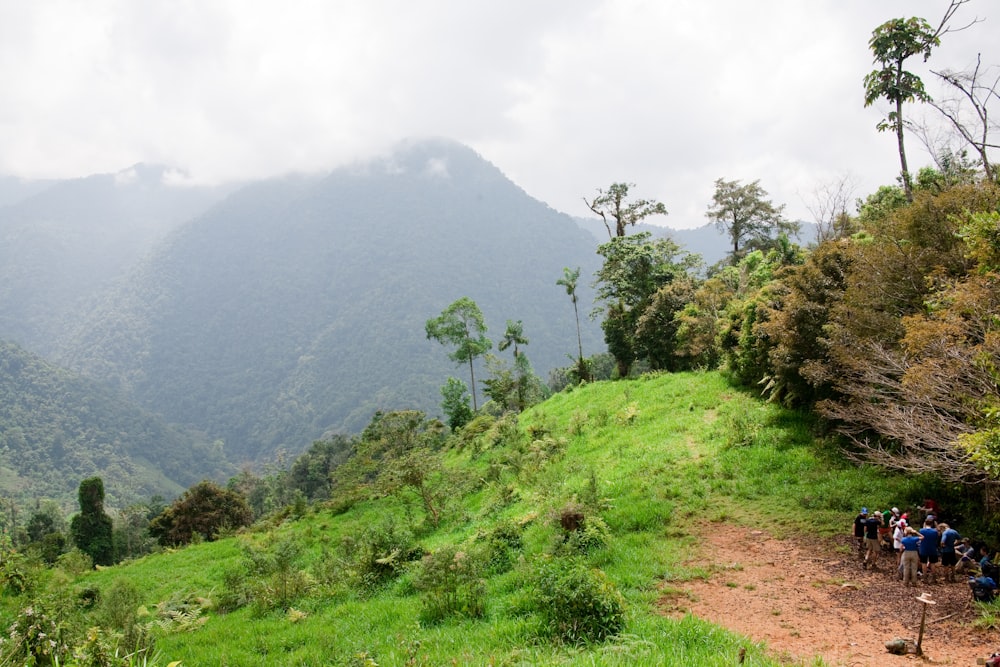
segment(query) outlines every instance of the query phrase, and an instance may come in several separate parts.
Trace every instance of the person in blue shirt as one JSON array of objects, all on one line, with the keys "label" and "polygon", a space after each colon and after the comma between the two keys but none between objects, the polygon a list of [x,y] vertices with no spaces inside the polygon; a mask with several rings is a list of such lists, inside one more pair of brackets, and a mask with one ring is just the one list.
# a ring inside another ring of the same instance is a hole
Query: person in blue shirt
[{"label": "person in blue shirt", "polygon": [[947,524],[942,522],[938,524],[938,530],[940,534],[940,558],[945,580],[949,582],[955,582],[955,567],[958,557],[956,546],[960,536],[958,532]]},{"label": "person in blue shirt", "polygon": [[931,583],[934,579],[934,569],[939,560],[939,551],[940,535],[934,526],[933,520],[929,519],[924,521],[924,527],[919,532],[921,537],[918,551],[921,563],[923,567],[923,579],[925,583]]},{"label": "person in blue shirt", "polygon": [[920,535],[916,530],[907,526],[904,530],[904,535],[900,540],[902,549],[900,562],[901,562],[903,585],[909,587],[917,585],[917,572],[920,564],[919,551]]}]

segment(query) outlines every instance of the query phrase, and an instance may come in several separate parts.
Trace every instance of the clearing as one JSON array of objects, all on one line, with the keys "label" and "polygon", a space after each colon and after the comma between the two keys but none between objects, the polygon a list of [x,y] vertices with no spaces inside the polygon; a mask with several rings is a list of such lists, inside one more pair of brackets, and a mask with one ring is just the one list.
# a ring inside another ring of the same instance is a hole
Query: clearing
[{"label": "clearing", "polygon": [[830,665],[911,665],[921,662],[916,656],[897,656],[887,653],[884,643],[896,637],[917,640],[922,604],[914,598],[926,591],[937,604],[928,606],[923,642],[924,661],[933,664],[970,665],[1000,649],[1000,633],[975,629],[970,625],[977,616],[965,578],[958,583],[939,583],[905,588],[895,575],[893,555],[882,554],[880,572],[862,570],[850,537],[776,539],[763,530],[725,524],[706,524],[701,538],[699,560],[687,565],[706,568],[708,578],[666,584],[660,603],[661,612],[676,618],[689,613],[767,644],[771,651],[792,661],[808,661],[819,655]]}]

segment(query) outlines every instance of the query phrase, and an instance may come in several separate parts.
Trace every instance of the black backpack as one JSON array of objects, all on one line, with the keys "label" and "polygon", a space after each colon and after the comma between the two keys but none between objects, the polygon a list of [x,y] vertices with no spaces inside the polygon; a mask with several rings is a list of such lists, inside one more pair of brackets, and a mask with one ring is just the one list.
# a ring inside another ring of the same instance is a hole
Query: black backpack
[{"label": "black backpack", "polygon": [[996,582],[1000,581],[1000,566],[990,562],[981,565],[981,575],[984,577],[988,577],[992,579]]}]

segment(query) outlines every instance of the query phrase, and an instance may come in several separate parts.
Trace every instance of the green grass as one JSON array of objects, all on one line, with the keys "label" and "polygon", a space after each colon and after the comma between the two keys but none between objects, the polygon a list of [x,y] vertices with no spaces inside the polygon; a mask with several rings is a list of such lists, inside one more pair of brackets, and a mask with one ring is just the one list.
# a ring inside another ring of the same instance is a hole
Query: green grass
[{"label": "green grass", "polygon": [[[368,499],[340,513],[318,505],[302,518],[252,530],[246,534],[155,555],[71,579],[66,587],[75,591],[89,585],[105,591],[117,577],[133,581],[148,606],[170,599],[219,599],[226,571],[239,566],[244,541],[263,549],[290,538],[303,547],[299,567],[313,579],[310,593],[292,602],[291,609],[262,612],[247,606],[226,614],[207,609],[203,625],[181,631],[161,631],[156,642],[162,664],[179,659],[186,665],[699,665],[733,665],[744,648],[746,665],[787,665],[780,655],[770,656],[766,647],[694,618],[671,619],[657,613],[656,602],[665,586],[710,575],[703,565],[688,565],[695,553],[697,533],[713,520],[759,525],[779,534],[807,529],[820,535],[845,531],[858,505],[877,506],[919,496],[920,483],[855,465],[840,458],[829,445],[817,439],[809,419],[731,388],[720,373],[685,373],[587,385],[557,395],[521,416],[520,427],[543,442],[517,453],[500,447],[450,450],[447,465],[464,473],[439,528],[429,527],[418,502],[399,498]],[[513,570],[487,578],[486,618],[453,620],[429,626],[420,623],[421,598],[409,574],[367,595],[322,580],[321,574],[335,565],[342,541],[389,516],[413,529],[421,547],[430,550],[449,544],[469,546],[503,519],[524,523],[523,551]],[[611,540],[586,554],[588,565],[602,569],[625,597],[625,630],[612,641],[576,647],[547,639],[527,601],[524,581],[536,561],[559,544],[558,512],[575,503],[595,507],[608,528]],[[6,628],[22,599],[0,598],[0,619]]]}]

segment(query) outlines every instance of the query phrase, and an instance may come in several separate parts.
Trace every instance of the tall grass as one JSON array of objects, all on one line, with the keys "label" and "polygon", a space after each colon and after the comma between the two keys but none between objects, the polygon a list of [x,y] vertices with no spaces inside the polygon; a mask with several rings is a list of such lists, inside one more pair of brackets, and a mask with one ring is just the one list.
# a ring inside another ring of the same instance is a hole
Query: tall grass
[{"label": "tall grass", "polygon": [[[663,583],[702,575],[691,562],[703,524],[714,519],[767,525],[778,531],[807,530],[824,533],[843,532],[859,505],[879,506],[920,497],[919,482],[860,468],[841,459],[815,435],[809,419],[731,388],[719,373],[684,373],[586,385],[556,395],[519,417],[523,441],[449,450],[446,465],[465,472],[439,528],[424,522],[419,505],[396,498],[364,498],[348,509],[315,507],[300,518],[213,542],[145,557],[138,561],[71,579],[68,587],[106,590],[117,576],[131,578],[147,606],[179,596],[206,600],[208,621],[195,628],[162,628],[157,637],[158,655],[190,665],[636,665],[733,665],[742,648],[747,665],[788,664],[747,639],[694,618],[671,619],[657,613],[656,601]],[[422,596],[413,584],[419,561],[403,565],[401,577],[363,592],[347,584],[351,567],[343,545],[389,517],[408,527],[426,552],[451,544],[458,550],[474,549],[502,521],[522,527],[521,545],[508,570],[484,574],[486,599],[483,619],[447,618],[431,626],[421,623]],[[577,646],[546,639],[530,602],[529,574],[539,559],[566,546],[557,517],[571,507],[605,524],[610,539],[581,552],[588,566],[601,569],[625,597],[625,630],[608,641]],[[211,601],[221,598],[226,573],[239,566],[245,543],[262,550],[295,539],[308,588],[300,598],[272,608],[244,606],[226,614],[211,610]],[[0,622],[16,612],[16,605],[4,600]]]}]

